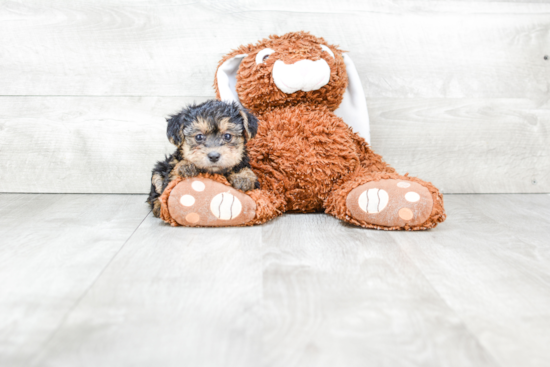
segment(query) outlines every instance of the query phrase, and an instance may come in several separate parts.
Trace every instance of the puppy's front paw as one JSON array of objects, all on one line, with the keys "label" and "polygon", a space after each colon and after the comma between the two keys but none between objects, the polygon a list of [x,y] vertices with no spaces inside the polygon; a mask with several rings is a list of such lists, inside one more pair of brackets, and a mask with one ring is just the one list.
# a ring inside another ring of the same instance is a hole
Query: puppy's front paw
[{"label": "puppy's front paw", "polygon": [[238,172],[231,174],[228,178],[229,181],[234,188],[238,190],[244,191],[244,192],[259,188],[259,183],[256,175],[248,167]]},{"label": "puppy's front paw", "polygon": [[238,190],[244,191],[244,192],[252,190],[256,188],[256,184],[257,180],[252,180],[248,178],[242,177],[241,178],[237,178],[232,182],[231,183],[234,188]]},{"label": "puppy's front paw", "polygon": [[153,202],[153,206],[152,211],[154,216],[158,218],[160,218],[161,206],[161,204],[159,200],[158,199]]},{"label": "puppy's front paw", "polygon": [[173,171],[179,176],[186,178],[193,177],[197,176],[199,172],[194,164],[185,161],[181,161],[175,166]]}]

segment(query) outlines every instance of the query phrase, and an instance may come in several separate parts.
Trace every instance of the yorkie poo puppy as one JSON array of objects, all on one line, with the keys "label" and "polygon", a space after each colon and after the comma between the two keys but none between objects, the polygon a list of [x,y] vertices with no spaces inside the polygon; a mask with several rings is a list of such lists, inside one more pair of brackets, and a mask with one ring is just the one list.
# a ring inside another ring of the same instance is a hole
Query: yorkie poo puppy
[{"label": "yorkie poo puppy", "polygon": [[151,207],[155,216],[160,217],[160,205],[159,198],[168,184],[178,176],[187,178],[196,176],[200,173],[215,173],[224,175],[235,189],[246,191],[260,187],[257,177],[250,168],[249,160],[246,149],[246,142],[255,136],[258,128],[258,121],[254,115],[234,102],[230,103],[214,100],[210,100],[197,105],[193,104],[185,108],[180,112],[168,118],[167,136],[171,143],[177,146],[177,150],[163,161],[159,161],[152,170],[151,189],[147,201]]}]

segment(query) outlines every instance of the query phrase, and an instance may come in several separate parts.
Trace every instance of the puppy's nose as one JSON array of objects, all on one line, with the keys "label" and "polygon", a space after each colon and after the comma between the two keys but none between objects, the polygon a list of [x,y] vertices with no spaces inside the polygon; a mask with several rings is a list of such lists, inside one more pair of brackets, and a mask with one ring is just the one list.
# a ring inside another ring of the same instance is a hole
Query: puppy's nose
[{"label": "puppy's nose", "polygon": [[220,157],[220,153],[216,152],[211,152],[207,154],[208,157],[211,162],[216,162],[218,161]]}]

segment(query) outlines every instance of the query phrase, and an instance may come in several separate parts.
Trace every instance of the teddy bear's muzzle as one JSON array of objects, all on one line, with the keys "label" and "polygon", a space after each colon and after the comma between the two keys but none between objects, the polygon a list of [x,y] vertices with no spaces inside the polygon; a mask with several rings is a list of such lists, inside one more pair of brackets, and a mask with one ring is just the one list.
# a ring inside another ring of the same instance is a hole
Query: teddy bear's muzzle
[{"label": "teddy bear's muzzle", "polygon": [[319,89],[328,83],[330,78],[330,68],[328,64],[324,59],[314,61],[310,60],[301,60],[292,64],[285,64],[282,60],[277,60],[274,65],[272,73],[273,78],[276,85],[280,90],[287,94],[291,94],[299,90],[307,92]]}]

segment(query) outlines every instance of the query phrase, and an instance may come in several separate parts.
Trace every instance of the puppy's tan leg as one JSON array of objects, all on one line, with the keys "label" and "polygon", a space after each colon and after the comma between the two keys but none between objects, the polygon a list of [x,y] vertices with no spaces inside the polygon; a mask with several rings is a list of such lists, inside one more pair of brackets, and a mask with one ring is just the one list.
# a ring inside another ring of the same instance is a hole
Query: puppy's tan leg
[{"label": "puppy's tan leg", "polygon": [[164,181],[161,175],[157,173],[154,173],[151,179],[151,183],[154,188],[154,191],[159,195],[153,195],[152,193],[147,201],[148,201],[152,208],[153,214],[156,217],[160,217],[161,204],[157,196],[162,194],[163,189],[164,185],[163,186]]},{"label": "puppy's tan leg", "polygon": [[233,187],[244,192],[252,190],[256,188],[256,183],[258,182],[258,178],[250,168],[244,168],[238,172],[230,174],[228,177],[228,181],[230,182]]},{"label": "puppy's tan leg", "polygon": [[163,179],[161,175],[157,173],[154,173],[152,177],[151,182],[155,189],[155,190],[158,194],[162,194],[163,184]]},{"label": "puppy's tan leg", "polygon": [[161,204],[157,197],[153,202],[153,207],[152,211],[154,216],[158,218],[160,217],[161,208]]}]

